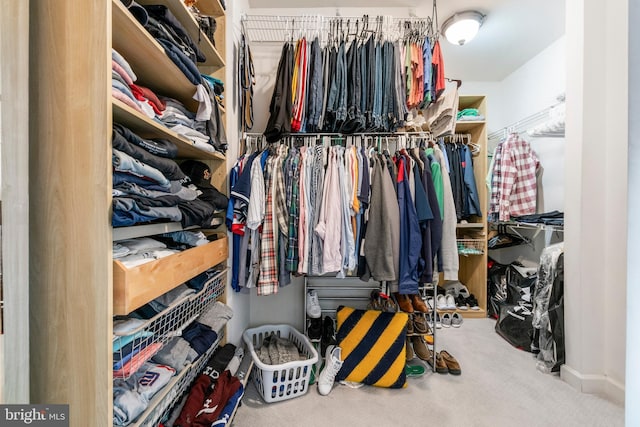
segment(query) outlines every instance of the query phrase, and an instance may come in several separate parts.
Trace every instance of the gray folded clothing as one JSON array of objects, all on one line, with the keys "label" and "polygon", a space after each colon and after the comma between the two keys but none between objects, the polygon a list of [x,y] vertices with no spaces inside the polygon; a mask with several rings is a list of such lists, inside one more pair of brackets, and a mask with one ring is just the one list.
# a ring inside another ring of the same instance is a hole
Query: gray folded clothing
[{"label": "gray folded clothing", "polygon": [[256,351],[261,362],[272,365],[277,365],[305,359],[300,356],[299,351],[295,344],[289,340],[281,337],[279,337],[272,333],[271,335],[264,339],[261,347]]},{"label": "gray folded clothing", "polygon": [[184,298],[185,297],[195,293],[195,291],[184,284],[177,287],[155,299],[149,302],[153,309],[159,312],[163,311],[174,303]]},{"label": "gray folded clothing", "polygon": [[198,356],[196,351],[192,349],[187,341],[180,337],[175,337],[163,346],[161,350],[153,356],[153,362],[170,366],[179,372],[187,365],[197,358]]},{"label": "gray folded clothing", "polygon": [[221,302],[218,301],[206,308],[203,312],[197,320],[197,321],[210,327],[213,331],[217,332],[221,330],[222,328],[233,315],[233,310],[228,306]]}]

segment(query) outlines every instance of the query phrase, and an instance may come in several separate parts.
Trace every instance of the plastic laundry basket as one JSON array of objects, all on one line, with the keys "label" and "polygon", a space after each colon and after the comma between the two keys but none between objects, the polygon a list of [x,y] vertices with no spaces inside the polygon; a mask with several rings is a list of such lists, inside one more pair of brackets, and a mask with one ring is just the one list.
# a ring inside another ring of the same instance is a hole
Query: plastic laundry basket
[{"label": "plastic laundry basket", "polygon": [[[290,325],[280,324],[282,325],[264,325],[259,327],[248,329],[243,333],[243,338],[251,354],[256,368],[252,374],[254,383],[265,402],[269,403],[281,401],[304,395],[308,389],[312,367],[318,360],[318,354],[306,336],[305,336]],[[271,365],[261,362],[255,350],[261,347],[263,340],[272,333],[289,340],[295,344],[300,352],[307,359],[276,365]]]}]

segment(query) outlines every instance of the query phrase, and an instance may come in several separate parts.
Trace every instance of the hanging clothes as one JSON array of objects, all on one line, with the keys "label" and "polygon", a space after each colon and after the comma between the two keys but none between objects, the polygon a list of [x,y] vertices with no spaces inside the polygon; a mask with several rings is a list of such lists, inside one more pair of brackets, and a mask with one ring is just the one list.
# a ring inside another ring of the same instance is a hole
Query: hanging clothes
[{"label": "hanging clothes", "polygon": [[442,151],[436,144],[434,147],[434,157],[439,162],[443,177],[443,194],[444,210],[441,247],[437,257],[438,271],[444,272],[444,280],[458,280],[459,261],[456,237],[456,232],[457,220],[454,200],[449,175],[445,166],[445,159]]},{"label": "hanging clothes", "polygon": [[276,82],[272,96],[269,109],[270,115],[264,134],[268,142],[275,142],[281,139],[282,136],[291,132],[291,115],[292,111],[291,86],[293,73],[294,53],[293,47],[290,43],[286,43],[283,47],[276,76]]},{"label": "hanging clothes", "polygon": [[523,139],[517,134],[510,134],[506,141],[500,143],[495,153],[494,168],[492,174],[490,214],[499,221],[507,221],[513,216],[527,215],[536,213],[537,185],[536,173],[540,165],[537,155],[528,142]]},{"label": "hanging clothes", "polygon": [[400,294],[418,294],[418,262],[422,245],[422,241],[418,216],[414,202],[411,196],[409,171],[410,165],[410,158],[401,155],[397,158],[398,176],[397,174],[398,201],[400,220],[400,248],[399,281],[398,285]]},{"label": "hanging clothes", "polygon": [[369,216],[365,238],[363,244],[366,261],[371,277],[377,281],[397,281],[399,276],[400,222],[400,216],[399,207],[395,193],[394,184],[381,156],[370,157],[372,167],[371,186],[371,194]]}]

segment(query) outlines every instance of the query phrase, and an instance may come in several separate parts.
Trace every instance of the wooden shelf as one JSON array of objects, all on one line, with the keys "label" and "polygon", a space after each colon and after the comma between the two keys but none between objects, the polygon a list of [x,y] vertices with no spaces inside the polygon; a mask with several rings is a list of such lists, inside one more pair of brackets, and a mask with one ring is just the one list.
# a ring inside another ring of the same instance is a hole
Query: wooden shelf
[{"label": "wooden shelf", "polygon": [[196,64],[199,68],[204,67],[209,68],[208,72],[225,66],[225,61],[213,44],[200,29],[197,21],[181,0],[138,0],[141,5],[163,5],[167,7],[184,27],[190,37],[198,46],[206,57],[206,62]]},{"label": "wooden shelf", "polygon": [[132,268],[127,268],[117,260],[113,260],[113,315],[126,315],[159,296],[169,291],[213,266],[225,261],[228,256],[228,246],[227,237],[225,236],[217,240],[202,246],[197,247]]},{"label": "wooden shelf", "polygon": [[459,229],[470,228],[477,228],[481,229],[484,228],[484,223],[458,223],[456,227]]},{"label": "wooden shelf", "polygon": [[486,121],[457,121],[456,124],[456,131],[457,133],[462,132],[467,132],[480,126],[486,125]]},{"label": "wooden shelf", "polygon": [[112,0],[112,19],[113,23],[112,40],[112,47],[121,54],[130,65],[138,78],[136,84],[150,88],[157,94],[175,98],[181,102],[192,111],[196,111],[198,103],[192,98],[196,91],[195,87],[165,53],[164,49],[132,15],[119,0]]},{"label": "wooden shelf", "polygon": [[219,0],[197,0],[196,6],[200,12],[204,15],[216,17],[223,16],[225,15],[225,10],[222,6]]},{"label": "wooden shelf", "polygon": [[172,142],[178,147],[178,158],[204,159],[225,161],[226,157],[221,153],[217,152],[207,152],[195,147],[191,141],[173,131],[143,114],[132,108],[118,99],[112,98],[113,122],[121,124],[130,129],[143,138],[155,138],[166,139]]},{"label": "wooden shelf", "polygon": [[458,109],[461,110],[469,108],[473,108],[480,109],[481,105],[485,99],[485,95],[461,95],[459,98],[459,102]]}]

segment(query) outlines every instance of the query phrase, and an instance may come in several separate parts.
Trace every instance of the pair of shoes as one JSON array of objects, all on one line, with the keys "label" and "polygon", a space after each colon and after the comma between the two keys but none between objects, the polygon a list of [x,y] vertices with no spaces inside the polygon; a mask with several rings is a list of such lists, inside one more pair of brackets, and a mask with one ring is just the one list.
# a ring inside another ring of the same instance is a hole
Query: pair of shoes
[{"label": "pair of shoes", "polygon": [[320,340],[322,336],[323,328],[322,322],[321,318],[309,318],[308,321],[307,332],[307,336],[312,340]]},{"label": "pair of shoes", "polygon": [[341,359],[341,347],[332,345],[327,347],[325,354],[325,361],[324,368],[320,373],[318,379],[318,393],[324,396],[327,395],[331,392],[337,374],[342,366],[343,362]]},{"label": "pair of shoes", "polygon": [[[453,375],[461,375],[461,369],[459,364],[457,360],[444,349],[437,354],[436,359],[437,366],[436,371],[439,373],[449,373]],[[437,370],[439,366],[440,370]]]},{"label": "pair of shoes", "polygon": [[467,296],[467,303],[470,309],[473,310],[480,310],[477,299],[476,298],[473,294],[470,294],[468,298]]},{"label": "pair of shoes", "polygon": [[438,295],[436,302],[438,310],[455,310],[456,308],[456,303],[455,299],[452,294],[448,294],[446,295]]},{"label": "pair of shoes", "polygon": [[429,312],[428,308],[426,304],[418,294],[412,294],[408,295],[404,294],[394,293],[394,296],[401,311],[409,313],[413,313],[415,311],[423,313],[427,313]]},{"label": "pair of shoes", "polygon": [[459,294],[457,298],[455,300],[457,307],[460,310],[466,310],[468,309],[468,305],[467,298],[466,298],[461,294]]},{"label": "pair of shoes", "polygon": [[452,313],[444,313],[442,316],[442,326],[446,328],[450,327],[452,326],[456,328],[460,327],[463,322],[463,318],[461,314],[460,314],[456,312]]},{"label": "pair of shoes", "polygon": [[307,316],[313,319],[320,318],[322,313],[317,293],[315,290],[308,290],[306,297],[306,310]]},{"label": "pair of shoes", "polygon": [[329,316],[325,316],[323,322],[322,328],[321,347],[321,353],[324,354],[331,345],[336,345],[335,328],[333,319]]}]

